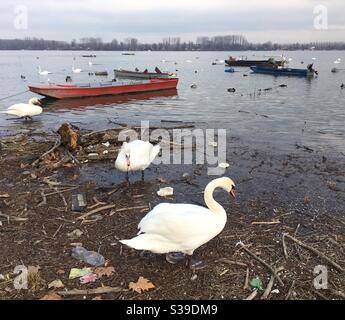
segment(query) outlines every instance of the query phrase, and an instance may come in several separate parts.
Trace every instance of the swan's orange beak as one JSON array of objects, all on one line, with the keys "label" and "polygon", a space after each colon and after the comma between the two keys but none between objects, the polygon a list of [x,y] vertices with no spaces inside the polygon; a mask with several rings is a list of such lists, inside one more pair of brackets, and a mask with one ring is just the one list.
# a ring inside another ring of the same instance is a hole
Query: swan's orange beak
[{"label": "swan's orange beak", "polygon": [[230,192],[230,194],[235,200],[236,196],[235,190],[233,187]]},{"label": "swan's orange beak", "polygon": [[130,167],[130,160],[128,158],[127,160],[126,163],[127,161],[127,166]]}]

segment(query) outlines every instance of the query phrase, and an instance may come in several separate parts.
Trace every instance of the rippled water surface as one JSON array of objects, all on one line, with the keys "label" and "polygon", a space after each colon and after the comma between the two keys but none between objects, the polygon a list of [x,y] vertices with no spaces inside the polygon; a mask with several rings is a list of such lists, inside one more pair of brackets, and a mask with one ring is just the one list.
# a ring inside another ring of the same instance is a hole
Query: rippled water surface
[{"label": "rippled water surface", "polygon": [[[319,72],[319,77],[314,79],[279,77],[252,74],[248,68],[237,68],[235,73],[225,73],[223,65],[212,66],[212,60],[226,58],[230,55],[246,55],[250,58],[261,57],[271,53],[249,52],[234,53],[228,52],[138,52],[133,56],[124,56],[119,52],[95,52],[97,58],[84,58],[80,56],[86,52],[28,51],[1,51],[0,56],[0,99],[26,90],[28,84],[55,82],[64,82],[67,75],[71,75],[75,83],[112,80],[114,68],[145,69],[153,70],[155,66],[177,73],[180,79],[177,91],[172,90],[165,92],[116,97],[89,98],[68,100],[44,101],[44,113],[30,122],[25,123],[21,120],[9,120],[9,116],[4,115],[0,117],[0,135],[28,130],[49,131],[57,129],[62,122],[69,121],[82,128],[99,129],[114,126],[109,120],[139,124],[141,120],[149,120],[156,123],[162,120],[179,120],[205,122],[212,128],[226,128],[231,136],[239,137],[246,142],[284,152],[295,149],[297,145],[305,145],[316,150],[338,154],[344,151],[345,117],[345,90],[340,89],[341,82],[345,82],[345,71],[331,73],[332,67],[342,68],[345,63],[345,53],[336,51],[326,52],[298,51],[285,53],[291,59],[290,67],[304,67],[312,61]],[[4,110],[13,103],[24,102],[36,94],[27,93],[0,101],[0,111]],[[88,71],[109,71],[109,77],[88,76]],[[47,76],[39,76],[37,70],[39,64],[43,69],[53,72]],[[73,61],[76,67],[83,69],[81,74],[73,74],[71,70]],[[235,93],[226,92],[229,87],[237,88]],[[339,58],[343,62],[335,66],[334,61]],[[279,84],[287,84],[287,88],[280,88]],[[196,90],[191,88],[191,84],[197,84]],[[21,79],[21,75],[25,76],[26,80]],[[265,87],[273,90],[264,91]]]}]

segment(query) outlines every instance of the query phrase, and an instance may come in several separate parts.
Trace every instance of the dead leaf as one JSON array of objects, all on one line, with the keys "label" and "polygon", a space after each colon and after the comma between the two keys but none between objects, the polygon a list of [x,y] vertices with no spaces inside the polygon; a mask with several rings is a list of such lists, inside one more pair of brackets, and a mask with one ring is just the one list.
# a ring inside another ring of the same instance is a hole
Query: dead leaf
[{"label": "dead leaf", "polygon": [[39,272],[40,266],[28,266],[28,273],[35,274]]},{"label": "dead leaf", "polygon": [[57,294],[53,292],[50,292],[40,299],[41,300],[62,300],[62,297]]},{"label": "dead leaf", "polygon": [[99,267],[95,268],[94,272],[99,278],[103,276],[105,276],[109,277],[115,272],[115,268],[110,266],[108,267]]},{"label": "dead leaf", "polygon": [[56,274],[61,275],[65,274],[65,271],[61,269],[60,269],[58,270],[57,270]]},{"label": "dead leaf", "polygon": [[64,286],[64,285],[60,279],[56,279],[58,280],[55,280],[48,284],[48,289],[53,288],[63,288]]},{"label": "dead leaf", "polygon": [[143,291],[147,291],[155,288],[155,285],[147,279],[143,277],[140,276],[137,282],[136,283],[132,282],[129,283],[129,289],[130,289],[139,293],[142,293]]}]

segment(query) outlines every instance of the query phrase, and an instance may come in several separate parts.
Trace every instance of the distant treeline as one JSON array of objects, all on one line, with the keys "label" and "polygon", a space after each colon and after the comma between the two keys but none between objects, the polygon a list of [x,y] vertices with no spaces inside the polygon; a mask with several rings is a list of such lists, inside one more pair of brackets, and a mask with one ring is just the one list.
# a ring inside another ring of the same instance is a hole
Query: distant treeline
[{"label": "distant treeline", "polygon": [[161,42],[155,43],[140,43],[136,38],[127,38],[121,41],[115,39],[110,42],[105,42],[100,38],[89,37],[70,41],[72,42],[62,41],[47,40],[35,38],[15,39],[0,39],[0,50],[85,50],[98,51],[102,50],[107,51],[143,51],[147,50],[158,51],[241,51],[245,50],[260,51],[287,50],[308,50],[312,49],[319,50],[345,50],[345,42],[321,42],[303,43],[281,44],[269,42],[261,43],[249,43],[244,36],[238,35],[228,35],[226,36],[204,37],[198,37],[195,42],[191,41],[186,42],[177,37],[164,38]]}]

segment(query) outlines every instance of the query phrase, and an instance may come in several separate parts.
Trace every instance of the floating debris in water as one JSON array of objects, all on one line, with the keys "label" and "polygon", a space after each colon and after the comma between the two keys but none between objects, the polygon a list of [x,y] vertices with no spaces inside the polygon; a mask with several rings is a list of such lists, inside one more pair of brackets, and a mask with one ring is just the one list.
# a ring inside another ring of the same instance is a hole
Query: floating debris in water
[{"label": "floating debris in water", "polygon": [[234,88],[228,88],[227,91],[230,92],[236,92],[236,89]]},{"label": "floating debris in water", "polygon": [[229,167],[230,165],[227,163],[219,163],[218,167],[219,166],[221,168],[225,169]]},{"label": "floating debris in water", "polygon": [[288,86],[285,84],[281,84],[280,83],[279,87],[283,88]]},{"label": "floating debris in water", "polygon": [[198,87],[196,86],[198,85],[195,84],[191,85],[192,90],[193,89],[196,89]]}]

